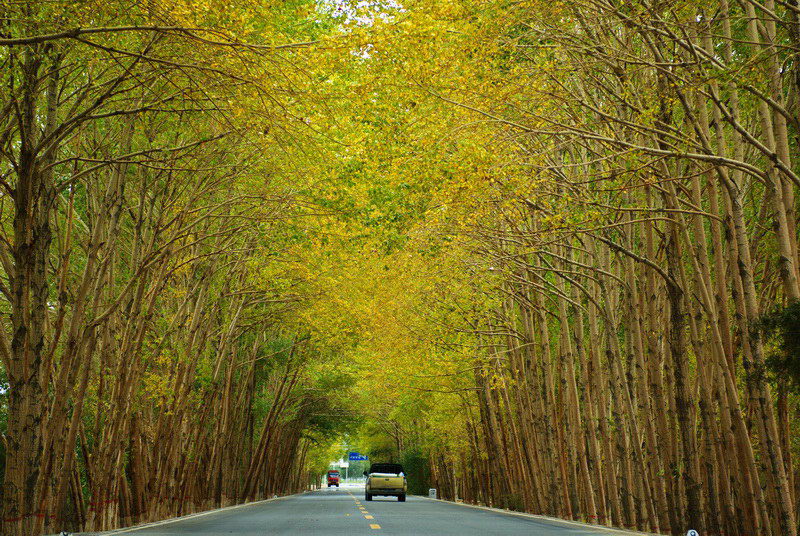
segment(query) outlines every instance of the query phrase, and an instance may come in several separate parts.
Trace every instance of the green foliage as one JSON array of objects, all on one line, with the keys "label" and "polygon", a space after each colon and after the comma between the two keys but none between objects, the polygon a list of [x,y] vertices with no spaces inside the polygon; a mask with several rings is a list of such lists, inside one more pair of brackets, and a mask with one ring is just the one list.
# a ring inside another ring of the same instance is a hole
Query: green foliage
[{"label": "green foliage", "polygon": [[774,375],[788,379],[796,392],[800,394],[800,299],[791,302],[786,306],[764,315],[760,321],[760,327],[766,335],[774,340],[776,349],[768,355],[766,362],[767,367]]},{"label": "green foliage", "polygon": [[430,468],[428,460],[425,454],[419,449],[415,449],[404,452],[400,462],[403,466],[407,477],[408,487],[408,492],[412,494],[423,495],[427,495],[430,484]]}]

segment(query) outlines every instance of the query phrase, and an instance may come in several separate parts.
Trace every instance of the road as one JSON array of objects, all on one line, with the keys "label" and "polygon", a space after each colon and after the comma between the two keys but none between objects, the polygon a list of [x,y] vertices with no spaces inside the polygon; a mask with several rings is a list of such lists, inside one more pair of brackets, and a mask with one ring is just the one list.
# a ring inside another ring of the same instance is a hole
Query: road
[{"label": "road", "polygon": [[384,536],[393,535],[452,535],[457,536],[480,535],[526,535],[547,536],[630,535],[634,533],[585,526],[497,512],[419,497],[409,496],[405,503],[399,503],[396,498],[376,497],[370,502],[364,501],[363,486],[347,485],[338,488],[325,489],[271,501],[232,508],[145,527],[104,533],[110,535],[151,536],[222,536],[227,535],[248,536],[323,534]]}]

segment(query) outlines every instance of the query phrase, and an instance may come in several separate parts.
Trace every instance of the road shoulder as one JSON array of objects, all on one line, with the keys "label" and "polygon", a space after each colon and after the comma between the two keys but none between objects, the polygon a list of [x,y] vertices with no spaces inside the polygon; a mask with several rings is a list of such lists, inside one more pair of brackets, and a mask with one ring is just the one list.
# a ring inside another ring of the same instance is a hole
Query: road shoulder
[{"label": "road shoulder", "polygon": [[281,500],[302,495],[311,491],[305,491],[300,493],[286,495],[250,502],[238,504],[220,508],[212,509],[185,515],[131,526],[102,532],[91,532],[69,533],[73,536],[111,536],[121,534],[131,533],[140,530],[174,523],[206,516],[218,513],[230,511]]},{"label": "road shoulder", "polygon": [[549,522],[567,527],[576,527],[589,530],[595,530],[603,533],[631,536],[664,536],[659,534],[633,531],[600,525],[596,525],[541,515],[472,504],[441,499],[435,499],[422,495],[416,496],[426,500],[450,504],[512,516]]}]

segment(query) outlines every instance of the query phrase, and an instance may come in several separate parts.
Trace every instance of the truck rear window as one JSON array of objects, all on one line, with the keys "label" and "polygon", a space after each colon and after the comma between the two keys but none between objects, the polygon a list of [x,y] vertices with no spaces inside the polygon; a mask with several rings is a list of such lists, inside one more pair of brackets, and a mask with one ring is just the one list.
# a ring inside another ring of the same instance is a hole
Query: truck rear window
[{"label": "truck rear window", "polygon": [[372,464],[369,472],[373,473],[398,474],[404,471],[400,464],[380,463],[378,464]]}]

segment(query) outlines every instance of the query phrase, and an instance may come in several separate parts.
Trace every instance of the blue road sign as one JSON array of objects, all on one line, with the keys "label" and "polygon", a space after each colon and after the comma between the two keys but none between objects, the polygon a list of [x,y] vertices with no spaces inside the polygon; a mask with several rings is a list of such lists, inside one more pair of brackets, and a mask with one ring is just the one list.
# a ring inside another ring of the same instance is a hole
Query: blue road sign
[{"label": "blue road sign", "polygon": [[367,461],[368,457],[365,455],[361,454],[357,452],[349,452],[348,460],[351,461]]}]

